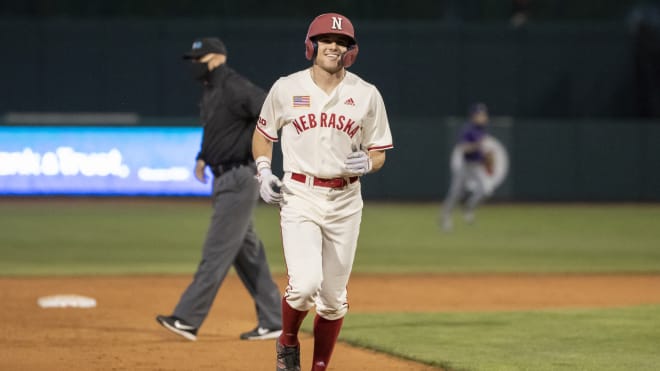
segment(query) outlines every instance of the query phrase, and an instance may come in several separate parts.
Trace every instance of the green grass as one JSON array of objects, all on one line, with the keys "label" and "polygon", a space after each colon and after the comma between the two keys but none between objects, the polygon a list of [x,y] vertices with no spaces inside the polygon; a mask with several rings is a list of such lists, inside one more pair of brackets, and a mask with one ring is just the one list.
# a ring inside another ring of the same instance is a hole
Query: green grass
[{"label": "green grass", "polygon": [[201,247],[210,214],[210,206],[197,202],[171,202],[163,203],[143,201],[132,203],[125,201],[113,202],[106,199],[96,203],[83,200],[73,199],[67,202],[59,200],[32,200],[28,202],[0,204],[0,233],[2,240],[0,247],[0,272],[7,274],[83,274],[162,273],[180,273],[193,271],[200,256]]},{"label": "green grass", "polygon": [[659,370],[660,364],[660,306],[644,306],[621,309],[574,310],[550,311],[477,313],[373,314],[349,314],[346,318],[340,337],[345,342],[452,370],[512,371],[517,370],[543,371],[562,370],[579,371]]},{"label": "green grass", "polygon": [[365,207],[361,242],[356,263],[360,271],[491,272],[623,272],[660,271],[660,205],[649,206],[631,205],[541,205],[488,206],[478,209],[476,225],[466,225],[457,213],[455,217],[455,230],[449,233],[440,232],[437,226],[439,205],[398,205],[376,204]]},{"label": "green grass", "polygon": [[[479,209],[477,225],[465,226],[457,215],[455,231],[445,234],[437,228],[438,204],[394,204],[366,203],[360,240],[354,271],[360,272],[660,272],[660,205],[520,205],[486,206]],[[208,201],[168,200],[101,200],[97,202],[77,199],[63,200],[35,199],[24,201],[0,201],[0,275],[59,274],[187,273],[195,271],[211,211]],[[269,260],[274,271],[284,272],[277,208],[261,205],[256,212],[256,226],[267,247]]]},{"label": "green grass", "polygon": [[[464,225],[457,214],[456,229],[451,233],[442,233],[437,226],[439,204],[394,204],[366,203],[360,240],[354,271],[387,273],[448,272],[660,272],[660,205],[496,205],[479,208],[477,225]],[[660,354],[656,349],[660,341],[660,306],[645,306],[625,309],[485,313],[350,314],[340,337],[350,343],[457,370],[655,370],[660,362]],[[211,211],[208,200],[88,200],[75,199],[0,200],[0,275],[192,273],[198,262]],[[277,208],[262,205],[257,210],[255,221],[258,231],[265,243],[273,271],[284,272]]]}]

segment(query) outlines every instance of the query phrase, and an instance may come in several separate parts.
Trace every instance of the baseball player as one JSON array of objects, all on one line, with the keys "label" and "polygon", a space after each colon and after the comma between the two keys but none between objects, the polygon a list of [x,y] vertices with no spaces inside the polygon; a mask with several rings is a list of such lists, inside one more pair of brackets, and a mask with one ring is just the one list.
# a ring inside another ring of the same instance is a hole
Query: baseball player
[{"label": "baseball player", "polygon": [[463,196],[464,192],[470,188],[471,193],[465,204],[465,221],[472,224],[475,218],[474,213],[477,206],[488,194],[486,180],[488,173],[492,172],[492,155],[484,150],[483,142],[487,134],[486,129],[489,119],[487,106],[483,103],[475,103],[469,107],[468,113],[469,117],[468,121],[462,129],[457,146],[463,157],[462,165],[457,169],[452,171],[450,188],[446,197],[442,211],[442,228],[446,231],[453,229],[452,215],[453,209]]},{"label": "baseball player", "polygon": [[[355,61],[358,51],[353,24],[344,16],[333,12],[316,17],[310,24],[305,41],[307,59],[312,61],[312,67],[281,78],[275,82],[265,100],[253,137],[253,154],[257,165],[261,196],[267,203],[280,205],[281,227],[284,254],[289,280],[282,302],[282,318],[283,332],[276,344],[278,371],[300,370],[299,328],[308,311],[315,305],[313,370],[326,370],[348,306],[346,289],[355,255],[363,206],[360,177],[380,169],[385,161],[385,150],[393,147],[389,125],[383,101],[378,89],[347,70]],[[273,142],[281,138],[284,176],[281,181],[271,170]]]}]

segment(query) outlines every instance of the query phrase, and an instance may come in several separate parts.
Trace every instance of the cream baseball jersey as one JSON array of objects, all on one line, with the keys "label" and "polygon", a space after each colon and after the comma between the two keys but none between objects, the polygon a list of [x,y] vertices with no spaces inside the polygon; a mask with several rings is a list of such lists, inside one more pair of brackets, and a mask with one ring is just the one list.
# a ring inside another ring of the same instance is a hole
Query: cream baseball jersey
[{"label": "cream baseball jersey", "polygon": [[278,140],[278,132],[281,128],[283,160],[283,168],[285,172],[301,173],[321,178],[332,178],[349,176],[345,169],[345,160],[355,147],[370,150],[381,150],[393,148],[389,124],[383,100],[376,87],[347,71],[342,81],[329,96],[313,82],[309,68],[281,78],[274,84],[265,100],[257,125],[259,132],[273,142]]}]

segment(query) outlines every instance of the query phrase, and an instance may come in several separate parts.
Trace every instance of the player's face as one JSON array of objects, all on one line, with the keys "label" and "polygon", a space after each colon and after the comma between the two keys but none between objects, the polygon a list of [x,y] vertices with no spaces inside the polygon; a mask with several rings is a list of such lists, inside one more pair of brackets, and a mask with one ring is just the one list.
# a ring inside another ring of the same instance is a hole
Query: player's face
[{"label": "player's face", "polygon": [[333,73],[337,72],[343,68],[342,59],[343,54],[346,53],[351,42],[350,38],[342,35],[327,34],[319,36],[316,40],[318,46],[317,55],[314,63],[328,72]]},{"label": "player's face", "polygon": [[484,111],[480,111],[480,112],[475,113],[472,118],[472,119],[475,124],[484,126],[488,124],[489,118],[488,114]]}]

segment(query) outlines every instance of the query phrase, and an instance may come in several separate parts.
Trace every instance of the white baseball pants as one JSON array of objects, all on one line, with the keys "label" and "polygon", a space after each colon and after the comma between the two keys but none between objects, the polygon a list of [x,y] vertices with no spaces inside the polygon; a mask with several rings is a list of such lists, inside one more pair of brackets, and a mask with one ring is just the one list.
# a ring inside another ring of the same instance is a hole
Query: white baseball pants
[{"label": "white baseball pants", "polygon": [[354,261],[361,220],[363,203],[360,182],[357,181],[342,188],[331,188],[313,185],[313,177],[307,177],[305,184],[292,179],[290,174],[284,174],[283,198],[280,214],[284,255],[288,272],[289,280],[285,298],[291,307],[300,311],[306,311],[316,304],[316,312],[325,319],[334,320],[344,317],[348,309],[347,292],[347,285]]}]

